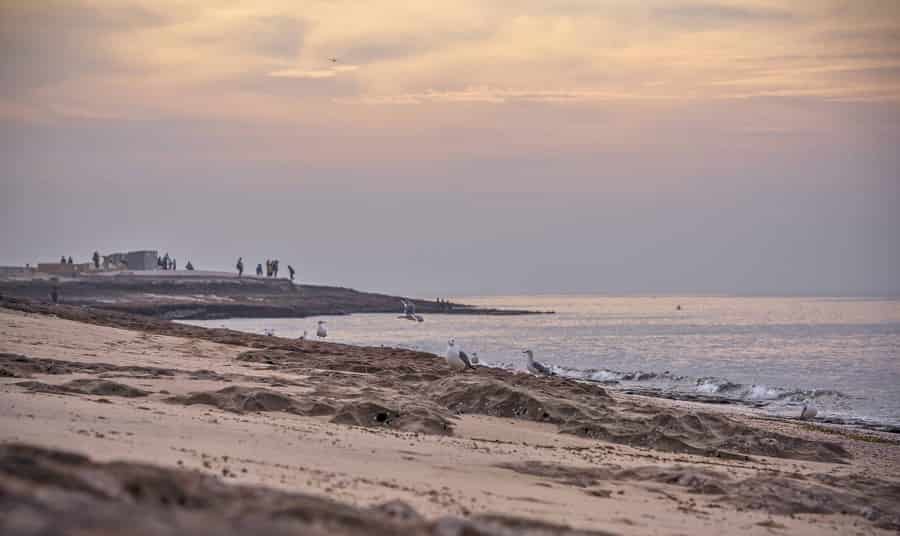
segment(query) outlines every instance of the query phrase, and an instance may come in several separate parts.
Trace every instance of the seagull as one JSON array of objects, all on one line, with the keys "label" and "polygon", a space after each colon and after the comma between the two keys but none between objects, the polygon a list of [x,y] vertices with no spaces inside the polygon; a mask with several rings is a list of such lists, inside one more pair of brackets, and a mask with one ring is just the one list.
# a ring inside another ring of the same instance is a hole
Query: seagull
[{"label": "seagull", "polygon": [[330,58],[329,57],[329,61],[333,63],[337,63],[338,61],[338,59],[334,57]]},{"label": "seagull", "polygon": [[465,353],[460,351],[455,345],[455,339],[452,338],[448,340],[448,347],[446,353],[446,360],[451,369],[458,370],[463,370],[471,368],[474,368]]},{"label": "seagull", "polygon": [[800,418],[804,420],[811,420],[817,415],[818,411],[814,405],[810,403],[805,403],[801,411]]},{"label": "seagull", "polygon": [[408,300],[404,303],[406,303],[408,307],[407,318],[414,320],[418,322],[423,322],[424,318],[420,315],[416,314],[416,308],[415,304],[412,300]]},{"label": "seagull", "polygon": [[552,371],[546,366],[539,362],[534,360],[533,356],[533,352],[530,350],[524,350],[522,353],[526,355],[527,359],[527,369],[534,374],[548,376],[553,375]]},{"label": "seagull", "polygon": [[327,336],[327,329],[325,325],[325,321],[318,321],[318,325],[316,333],[317,337],[322,338],[328,337]]},{"label": "seagull", "polygon": [[401,303],[403,308],[403,315],[397,318],[412,320],[411,321],[423,322],[424,318],[420,315],[416,315],[415,305],[413,301],[408,299],[401,299]]}]

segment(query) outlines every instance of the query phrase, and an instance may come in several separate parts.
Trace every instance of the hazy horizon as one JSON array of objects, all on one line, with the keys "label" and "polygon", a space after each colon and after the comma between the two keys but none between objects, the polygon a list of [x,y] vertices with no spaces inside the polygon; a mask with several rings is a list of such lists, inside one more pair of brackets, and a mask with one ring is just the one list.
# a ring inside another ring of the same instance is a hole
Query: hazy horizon
[{"label": "hazy horizon", "polygon": [[889,0],[780,2],[773,0],[546,1],[497,6],[468,3],[333,3],[176,1],[39,0],[0,4],[0,114],[0,265],[51,262],[66,254],[86,262],[92,253],[154,248],[203,269],[230,270],[241,255],[249,272],[268,257],[296,267],[300,281],[426,297],[543,293],[899,296],[900,285],[900,2]]}]

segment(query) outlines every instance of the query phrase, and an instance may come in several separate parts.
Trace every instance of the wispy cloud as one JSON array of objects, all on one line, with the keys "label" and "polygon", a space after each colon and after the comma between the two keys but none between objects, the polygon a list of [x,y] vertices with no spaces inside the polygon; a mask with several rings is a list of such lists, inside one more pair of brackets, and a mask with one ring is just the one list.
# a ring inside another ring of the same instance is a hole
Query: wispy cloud
[{"label": "wispy cloud", "polygon": [[333,78],[345,73],[354,72],[360,67],[356,65],[338,65],[324,69],[300,69],[292,68],[276,70],[269,73],[269,77],[280,78],[313,79]]},{"label": "wispy cloud", "polygon": [[747,5],[735,5],[716,3],[693,3],[677,4],[653,9],[653,15],[657,18],[667,22],[690,27],[715,27],[739,24],[788,22],[795,18],[795,14],[787,9]]},{"label": "wispy cloud", "polygon": [[369,104],[413,104],[436,103],[495,103],[534,102],[555,103],[626,100],[670,100],[678,97],[670,95],[645,95],[638,93],[619,92],[585,89],[533,90],[485,87],[474,87],[461,90],[445,91],[433,90],[395,95],[364,95],[355,97],[336,99],[340,102],[355,102]]},{"label": "wispy cloud", "polygon": [[[585,103],[712,99],[744,99],[751,95],[805,94],[812,98],[880,99],[897,94],[900,76],[894,61],[900,59],[899,22],[878,14],[898,11],[887,2],[838,3],[831,1],[784,4],[767,0],[654,0],[641,4],[625,0],[531,0],[514,7],[466,1],[428,5],[389,0],[379,5],[358,5],[352,11],[330,3],[312,3],[300,8],[287,0],[267,0],[245,5],[209,2],[186,5],[176,0],[92,0],[0,2],[0,44],[7,53],[0,62],[0,95],[28,110],[115,109],[115,113],[198,114],[191,102],[206,102],[203,113],[244,116],[270,107],[264,102],[278,96],[278,106],[315,112],[350,103],[382,104],[535,103]],[[235,110],[232,102],[254,102],[255,109]]]}]

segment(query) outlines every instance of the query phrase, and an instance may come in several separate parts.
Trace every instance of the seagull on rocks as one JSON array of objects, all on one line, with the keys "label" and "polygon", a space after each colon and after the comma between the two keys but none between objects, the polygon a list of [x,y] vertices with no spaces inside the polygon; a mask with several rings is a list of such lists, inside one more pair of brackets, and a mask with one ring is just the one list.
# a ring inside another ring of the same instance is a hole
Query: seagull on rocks
[{"label": "seagull on rocks", "polygon": [[328,337],[327,336],[327,329],[325,325],[326,321],[318,321],[318,325],[316,333],[317,337],[322,338]]},{"label": "seagull on rocks", "polygon": [[455,344],[455,339],[452,338],[448,340],[448,345],[446,353],[446,360],[451,369],[458,370],[462,370],[474,368],[467,355],[458,348]]},{"label": "seagull on rocks", "polygon": [[801,411],[800,418],[804,420],[808,420],[812,419],[817,415],[818,411],[816,407],[811,403],[806,402]]},{"label": "seagull on rocks", "polygon": [[549,376],[553,374],[550,368],[539,362],[534,360],[533,353],[531,350],[524,350],[522,353],[526,355],[527,361],[526,365],[528,370],[532,373],[538,375]]}]

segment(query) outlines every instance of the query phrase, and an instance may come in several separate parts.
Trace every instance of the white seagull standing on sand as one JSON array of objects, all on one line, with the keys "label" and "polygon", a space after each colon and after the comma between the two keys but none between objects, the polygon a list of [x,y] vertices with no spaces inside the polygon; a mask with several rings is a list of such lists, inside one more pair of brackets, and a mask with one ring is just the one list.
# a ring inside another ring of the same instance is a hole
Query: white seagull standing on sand
[{"label": "white seagull standing on sand", "polygon": [[455,339],[452,338],[448,340],[448,347],[446,353],[446,360],[451,369],[458,370],[464,370],[470,368],[474,368],[469,360],[467,355],[456,347],[455,343]]},{"label": "white seagull standing on sand", "polygon": [[318,325],[316,333],[317,337],[322,338],[328,337],[327,336],[327,329],[325,325],[325,321],[318,321]]},{"label": "white seagull standing on sand", "polygon": [[805,420],[813,419],[817,415],[818,411],[816,407],[811,403],[806,402],[801,411],[800,418]]},{"label": "white seagull standing on sand", "polygon": [[553,374],[551,370],[546,366],[539,362],[534,360],[533,356],[533,352],[530,350],[524,350],[522,353],[526,355],[527,361],[526,365],[528,370],[534,374],[539,375],[549,376]]}]

